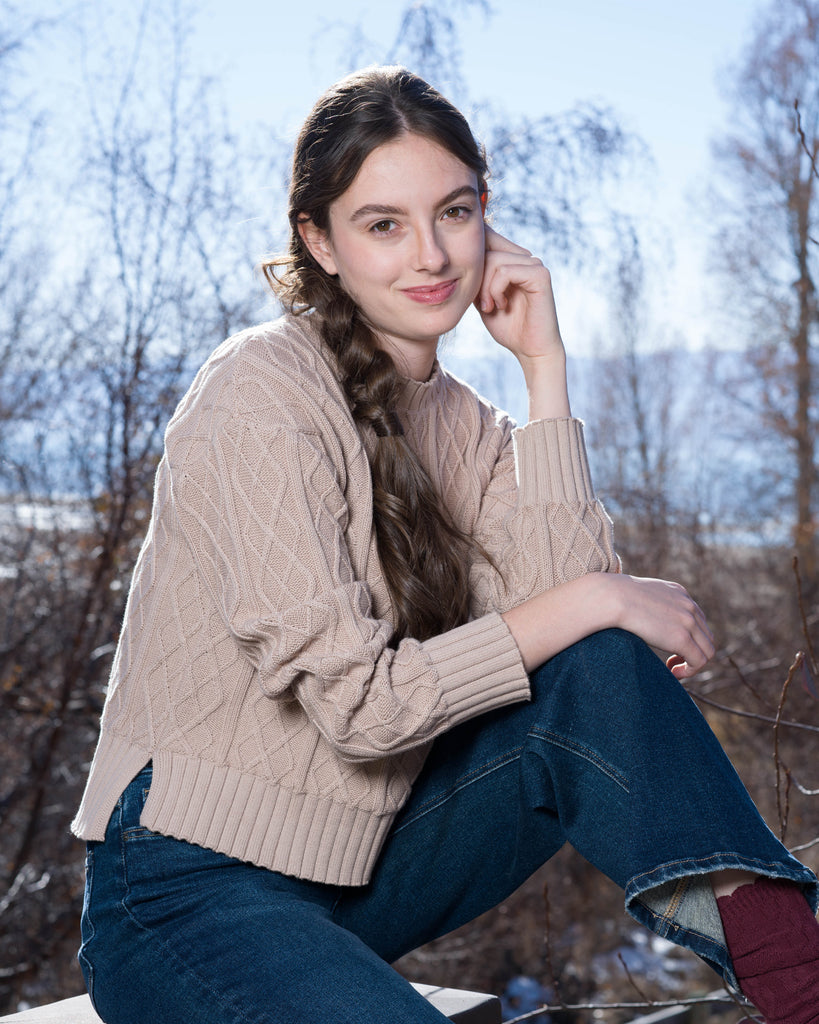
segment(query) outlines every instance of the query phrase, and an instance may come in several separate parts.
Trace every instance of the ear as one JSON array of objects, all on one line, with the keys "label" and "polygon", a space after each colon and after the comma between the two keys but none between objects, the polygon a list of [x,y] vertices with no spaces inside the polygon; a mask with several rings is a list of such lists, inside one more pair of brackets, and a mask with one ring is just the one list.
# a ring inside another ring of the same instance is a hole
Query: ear
[{"label": "ear", "polygon": [[318,228],[312,220],[306,216],[298,221],[299,234],[305,246],[316,261],[329,275],[336,275],[337,271],[327,231]]}]

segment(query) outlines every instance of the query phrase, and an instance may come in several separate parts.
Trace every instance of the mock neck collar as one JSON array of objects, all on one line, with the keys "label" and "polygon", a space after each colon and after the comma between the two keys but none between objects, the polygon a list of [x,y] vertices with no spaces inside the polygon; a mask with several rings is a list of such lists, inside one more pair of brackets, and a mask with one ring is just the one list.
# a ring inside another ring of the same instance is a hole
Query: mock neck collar
[{"label": "mock neck collar", "polygon": [[437,357],[429,377],[426,381],[420,381],[407,377],[401,377],[402,387],[398,401],[399,411],[414,412],[425,409],[439,401],[444,383],[444,376]]}]

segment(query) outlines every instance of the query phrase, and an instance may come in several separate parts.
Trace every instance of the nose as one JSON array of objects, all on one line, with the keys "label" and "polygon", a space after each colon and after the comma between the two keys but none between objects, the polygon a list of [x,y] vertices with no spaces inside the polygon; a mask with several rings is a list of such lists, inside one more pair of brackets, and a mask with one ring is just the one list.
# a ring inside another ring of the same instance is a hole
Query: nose
[{"label": "nose", "polygon": [[415,255],[416,269],[421,269],[433,273],[438,273],[449,263],[448,255],[442,241],[434,227],[418,230],[416,238],[416,251]]}]

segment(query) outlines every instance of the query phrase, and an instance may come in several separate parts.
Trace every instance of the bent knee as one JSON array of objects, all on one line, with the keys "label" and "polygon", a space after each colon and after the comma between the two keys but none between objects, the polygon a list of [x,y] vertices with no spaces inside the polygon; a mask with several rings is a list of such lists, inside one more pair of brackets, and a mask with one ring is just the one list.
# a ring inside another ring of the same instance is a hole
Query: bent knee
[{"label": "bent knee", "polygon": [[593,634],[561,652],[534,672],[532,676],[533,689],[545,687],[548,693],[556,687],[568,687],[571,691],[594,698],[605,698],[604,706],[614,698],[615,694],[634,693],[647,688],[656,696],[656,686],[670,684],[679,685],[664,663],[639,636],[618,628],[609,628]]}]

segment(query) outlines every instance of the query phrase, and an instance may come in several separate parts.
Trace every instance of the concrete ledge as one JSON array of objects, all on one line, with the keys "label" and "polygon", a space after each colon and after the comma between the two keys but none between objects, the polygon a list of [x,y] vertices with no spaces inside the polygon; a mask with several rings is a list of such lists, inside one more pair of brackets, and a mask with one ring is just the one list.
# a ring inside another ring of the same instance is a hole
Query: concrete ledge
[{"label": "concrete ledge", "polygon": [[[502,1018],[499,998],[485,994],[426,985],[416,984],[415,988],[446,1017],[457,1024],[501,1024]],[[94,1011],[86,994],[0,1018],[0,1024],[7,1022],[18,1024],[102,1024],[101,1020]]]},{"label": "concrete ledge", "polygon": [[415,988],[446,1017],[457,1024],[501,1024],[502,1020],[501,1004],[497,997],[486,994],[419,984],[414,984]]},{"label": "concrete ledge", "polygon": [[16,1022],[36,1024],[100,1024],[100,1019],[94,1011],[87,994],[0,1018],[0,1022]]}]

